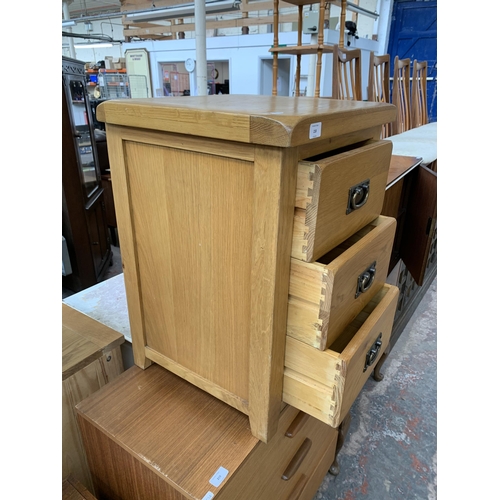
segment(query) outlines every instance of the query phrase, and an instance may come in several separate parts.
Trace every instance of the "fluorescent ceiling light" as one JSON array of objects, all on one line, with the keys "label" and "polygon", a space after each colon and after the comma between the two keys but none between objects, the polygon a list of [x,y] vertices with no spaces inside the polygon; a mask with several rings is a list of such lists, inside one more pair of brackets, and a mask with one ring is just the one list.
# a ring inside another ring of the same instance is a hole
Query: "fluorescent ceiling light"
[{"label": "fluorescent ceiling light", "polygon": [[378,19],[379,15],[378,13],[371,11],[368,10],[350,2],[346,2],[346,10],[364,15],[365,15],[374,19]]},{"label": "fluorescent ceiling light", "polygon": [[[188,4],[176,7],[161,9],[157,9],[149,11],[136,13],[127,14],[126,18],[136,22],[160,20],[167,19],[187,17],[194,17],[194,4]],[[221,1],[207,2],[205,8],[206,14],[222,12],[226,12],[232,10],[239,10],[238,5],[240,2],[233,0],[223,0]]]},{"label": "fluorescent ceiling light", "polygon": [[114,46],[110,43],[90,43],[88,44],[84,44],[74,45],[75,50],[76,49],[90,49],[99,48],[97,49],[104,48],[110,48]]},{"label": "fluorescent ceiling light", "polygon": [[62,23],[62,27],[64,28],[74,26],[76,25],[76,22],[73,20],[63,20]]}]

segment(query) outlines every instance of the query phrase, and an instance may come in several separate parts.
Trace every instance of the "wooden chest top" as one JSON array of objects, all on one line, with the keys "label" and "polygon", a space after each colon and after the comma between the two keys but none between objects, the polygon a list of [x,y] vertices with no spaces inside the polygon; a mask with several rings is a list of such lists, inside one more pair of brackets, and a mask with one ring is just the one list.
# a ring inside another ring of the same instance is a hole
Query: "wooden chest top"
[{"label": "wooden chest top", "polygon": [[172,97],[140,99],[121,99],[106,101],[97,107],[97,120],[110,124],[172,132],[210,138],[230,140],[238,142],[284,147],[293,147],[339,135],[344,135],[394,121],[397,109],[391,104],[303,97],[297,98],[278,96],[244,95],[213,95],[209,96]]},{"label": "wooden chest top", "polygon": [[62,306],[62,379],[64,380],[103,355],[103,353],[111,350],[123,343],[124,339],[123,335],[69,306],[63,303]]}]

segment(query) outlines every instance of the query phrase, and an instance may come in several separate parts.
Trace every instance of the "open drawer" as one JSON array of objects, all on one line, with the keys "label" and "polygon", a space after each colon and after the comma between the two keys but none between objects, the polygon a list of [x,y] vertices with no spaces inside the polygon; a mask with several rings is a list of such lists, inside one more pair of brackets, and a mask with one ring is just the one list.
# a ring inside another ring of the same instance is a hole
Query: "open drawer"
[{"label": "open drawer", "polygon": [[291,258],[291,263],[287,328],[287,335],[321,350],[332,344],[341,333],[382,287],[386,280],[397,220],[390,217],[380,216],[314,263],[308,263]]},{"label": "open drawer", "polygon": [[289,336],[286,341],[283,401],[334,427],[338,427],[346,415],[388,344],[391,334],[399,290],[396,286],[386,284],[327,350],[321,351]]},{"label": "open drawer", "polygon": [[367,141],[357,145],[331,152],[299,162],[298,171],[293,234],[292,257],[308,262],[316,260],[380,215],[383,204],[393,144],[389,141]]}]

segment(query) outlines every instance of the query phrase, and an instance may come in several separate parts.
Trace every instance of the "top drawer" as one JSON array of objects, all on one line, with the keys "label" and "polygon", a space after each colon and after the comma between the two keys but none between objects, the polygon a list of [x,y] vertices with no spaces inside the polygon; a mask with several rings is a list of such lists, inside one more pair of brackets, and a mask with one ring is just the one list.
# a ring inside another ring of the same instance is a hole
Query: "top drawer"
[{"label": "top drawer", "polygon": [[391,141],[370,141],[359,147],[350,148],[331,156],[322,155],[299,162],[293,235],[292,257],[308,262],[316,260],[380,215],[384,199],[392,148]]}]

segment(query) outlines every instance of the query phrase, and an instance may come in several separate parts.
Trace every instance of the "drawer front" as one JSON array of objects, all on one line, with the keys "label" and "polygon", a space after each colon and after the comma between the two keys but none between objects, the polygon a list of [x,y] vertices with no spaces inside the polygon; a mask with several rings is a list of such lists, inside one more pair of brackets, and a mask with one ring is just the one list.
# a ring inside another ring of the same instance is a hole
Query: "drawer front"
[{"label": "drawer front", "polygon": [[293,407],[287,406],[281,418],[278,431],[268,444],[260,443],[248,459],[216,496],[217,500],[233,500],[237,498],[244,498],[264,500],[288,499],[295,492],[303,490],[304,475],[308,481],[327,449],[335,445],[337,438],[337,430],[330,427]]},{"label": "drawer front", "polygon": [[349,324],[363,309],[383,286],[386,279],[396,226],[396,219],[380,216],[326,255],[318,262],[308,263],[292,258],[291,266],[287,326],[287,335],[323,351],[330,346]]},{"label": "drawer front", "polygon": [[303,161],[299,163],[298,172],[293,235],[292,256],[297,259],[309,262],[316,260],[380,215],[383,204],[392,149],[392,143],[388,141],[371,141],[363,146],[339,153],[335,155],[315,161]]},{"label": "drawer front", "polygon": [[283,396],[283,401],[305,412],[334,427],[338,427],[386,348],[390,339],[399,289],[391,285],[385,285],[363,310],[349,325],[327,350],[321,351],[291,337],[287,336]]}]

